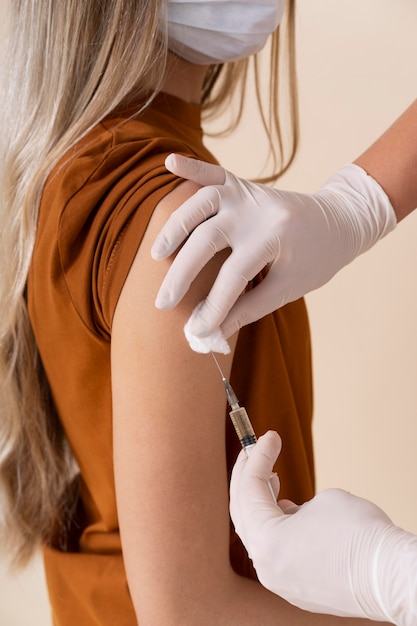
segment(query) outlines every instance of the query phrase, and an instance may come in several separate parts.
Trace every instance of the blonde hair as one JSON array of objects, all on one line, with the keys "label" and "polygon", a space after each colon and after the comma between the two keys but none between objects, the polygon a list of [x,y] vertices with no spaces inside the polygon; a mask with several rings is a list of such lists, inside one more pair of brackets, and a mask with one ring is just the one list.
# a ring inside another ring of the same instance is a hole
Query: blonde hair
[{"label": "blonde hair", "polygon": [[[50,542],[57,528],[62,529],[72,514],[76,492],[68,488],[74,475],[73,461],[55,411],[30,324],[26,304],[26,283],[35,240],[39,204],[45,182],[56,162],[104,117],[124,101],[133,97],[148,102],[161,87],[166,64],[166,33],[161,31],[166,9],[166,1],[140,0],[12,0],[8,41],[3,53],[1,81],[3,127],[0,136],[0,327],[0,473],[7,544],[16,565],[24,565],[40,541]],[[204,97],[205,106],[214,109],[227,99],[231,83],[244,79],[244,64],[213,68],[208,75]],[[227,77],[213,97],[213,86],[219,85],[218,76]]]},{"label": "blonde hair", "polygon": [[[272,174],[257,178],[258,182],[274,182],[291,166],[297,151],[299,139],[298,102],[296,67],[295,31],[295,0],[288,0],[286,4],[286,9],[280,25],[270,38],[269,44],[258,54],[235,63],[212,67],[206,79],[206,89],[203,95],[203,100],[206,104],[205,115],[207,119],[214,115],[218,115],[227,110],[229,114],[229,123],[224,129],[215,131],[215,136],[227,135],[236,129],[244,115],[245,96],[248,85],[253,83],[247,79],[251,71],[254,81],[258,108],[268,144],[272,165]],[[265,57],[269,53],[269,85],[265,86],[261,75]]]}]

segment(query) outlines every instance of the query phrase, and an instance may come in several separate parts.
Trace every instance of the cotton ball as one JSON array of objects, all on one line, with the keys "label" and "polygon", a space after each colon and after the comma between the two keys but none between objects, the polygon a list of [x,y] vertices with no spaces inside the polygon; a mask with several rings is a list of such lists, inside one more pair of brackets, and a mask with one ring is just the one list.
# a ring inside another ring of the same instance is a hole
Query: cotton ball
[{"label": "cotton ball", "polygon": [[218,329],[206,337],[198,337],[192,334],[189,328],[190,324],[189,320],[184,327],[184,332],[191,349],[199,353],[208,354],[206,353],[215,352],[225,354],[229,354],[231,351],[228,343],[220,329]]}]

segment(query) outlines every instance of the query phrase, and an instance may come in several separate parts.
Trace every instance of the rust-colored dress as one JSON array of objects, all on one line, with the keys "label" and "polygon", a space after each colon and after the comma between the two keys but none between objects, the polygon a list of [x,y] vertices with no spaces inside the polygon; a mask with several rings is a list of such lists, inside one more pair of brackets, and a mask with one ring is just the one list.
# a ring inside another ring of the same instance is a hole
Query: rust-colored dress
[{"label": "rust-colored dress", "polygon": [[[203,145],[200,123],[200,107],[161,93],[149,108],[137,118],[129,119],[134,109],[117,112],[105,119],[55,168],[46,185],[41,203],[37,239],[28,282],[28,297],[30,317],[58,413],[81,471],[81,490],[78,516],[73,525],[71,541],[65,549],[59,544],[43,548],[47,580],[55,626],[134,626],[136,621],[126,581],[119,533],[113,471],[110,351],[112,319],[119,295],[155,206],[180,181],[164,168],[164,158],[172,151],[210,161],[214,158]],[[300,300],[244,328],[240,333],[230,380],[250,416],[256,432],[260,434],[271,428],[280,431],[284,444],[278,467],[282,486],[281,496],[300,502],[313,496],[314,476],[311,434],[312,393],[309,330],[304,302]],[[249,559],[236,536],[231,531],[231,559],[236,571],[254,577]],[[241,446],[227,418],[228,465],[230,470]]]}]

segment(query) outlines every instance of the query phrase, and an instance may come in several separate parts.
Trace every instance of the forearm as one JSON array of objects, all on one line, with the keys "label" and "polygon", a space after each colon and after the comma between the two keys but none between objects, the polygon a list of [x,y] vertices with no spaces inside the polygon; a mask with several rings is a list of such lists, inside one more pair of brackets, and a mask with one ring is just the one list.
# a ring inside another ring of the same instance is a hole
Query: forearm
[{"label": "forearm", "polygon": [[[381,625],[386,623],[353,618],[349,618],[313,613],[301,610],[265,589],[257,582],[236,576],[235,585],[235,590],[230,589],[230,596],[226,598],[222,613],[225,621],[215,621],[220,626],[290,626],[352,626]],[[208,619],[207,625],[215,623]]]},{"label": "forearm", "polygon": [[383,135],[360,156],[356,159],[355,163],[360,166],[379,183],[389,197],[399,222],[417,207],[417,101],[415,101],[394,123]]},{"label": "forearm", "polygon": [[[200,594],[193,593],[187,605],[160,602],[158,607],[151,614],[145,615],[139,610],[140,624],[152,626],[155,622],[155,616],[159,626],[225,626],[367,626],[365,625],[385,626],[386,622],[369,621],[365,619],[347,618],[308,612],[295,607],[263,587],[256,581],[234,575],[224,577],[224,571],[219,573],[217,594],[210,593],[206,590],[214,587],[207,581],[207,587],[202,588]],[[133,600],[135,599],[135,586],[132,586]],[[199,594],[201,598],[196,602]]]}]

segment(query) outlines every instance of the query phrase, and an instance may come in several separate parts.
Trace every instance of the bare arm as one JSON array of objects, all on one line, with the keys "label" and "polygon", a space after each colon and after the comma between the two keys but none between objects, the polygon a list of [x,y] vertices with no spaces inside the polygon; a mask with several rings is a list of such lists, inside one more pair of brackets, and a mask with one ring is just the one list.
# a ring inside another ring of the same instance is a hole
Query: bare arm
[{"label": "bare arm", "polygon": [[[114,459],[119,518],[127,577],[140,626],[206,626],[304,625],[312,626],[361,625],[363,621],[313,615],[292,607],[257,583],[237,576],[229,564],[229,523],[224,428],[225,400],[218,374],[210,356],[193,353],[184,339],[182,328],[193,306],[204,296],[225,256],[218,255],[200,275],[180,305],[172,311],[158,311],[153,304],[158,287],[169,262],[155,263],[150,256],[151,243],[168,214],[196,189],[191,183],[186,183],[162,201],[156,210],[121,294],[114,320],[112,338],[112,374],[114,417]],[[226,376],[230,372],[231,356],[221,359]]]},{"label": "bare arm", "polygon": [[359,165],[379,183],[389,197],[399,221],[405,217],[417,207],[417,99],[392,125],[385,133],[354,162]]}]

